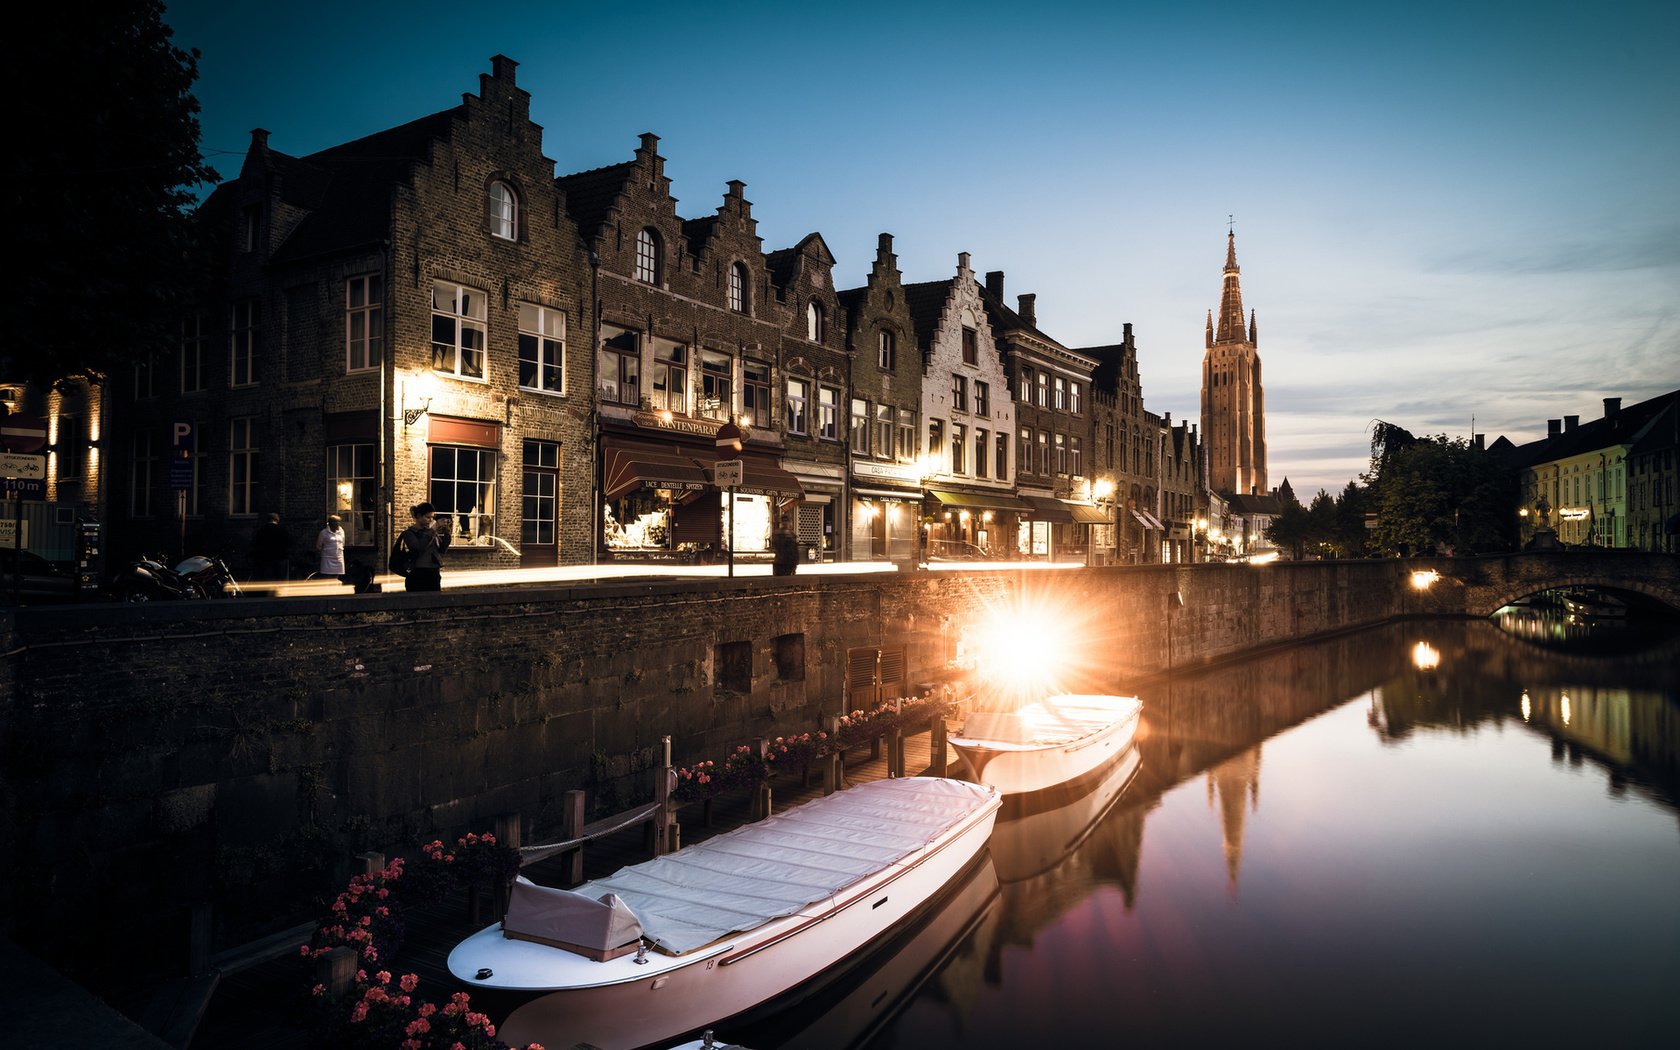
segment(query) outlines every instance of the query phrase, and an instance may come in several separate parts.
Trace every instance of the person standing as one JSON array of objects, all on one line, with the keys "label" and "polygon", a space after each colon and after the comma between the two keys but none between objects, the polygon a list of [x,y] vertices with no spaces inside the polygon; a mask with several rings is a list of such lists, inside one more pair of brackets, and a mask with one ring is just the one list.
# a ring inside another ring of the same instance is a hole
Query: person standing
[{"label": "person standing", "polygon": [[787,518],[783,516],[779,520],[771,539],[771,546],[773,553],[772,573],[776,576],[794,575],[799,562],[798,541]]},{"label": "person standing", "polygon": [[448,548],[450,540],[449,530],[437,528],[433,506],[427,501],[411,507],[413,522],[399,537],[399,542],[410,557],[410,568],[405,581],[405,590],[412,592],[441,591],[442,551]]},{"label": "person standing", "polygon": [[287,562],[291,540],[290,534],[280,522],[280,517],[276,512],[266,515],[265,522],[254,531],[249,552],[256,578],[263,580],[283,580],[289,577]]},{"label": "person standing", "polygon": [[326,519],[326,524],[317,537],[315,545],[319,560],[317,572],[320,576],[331,577],[342,577],[346,571],[344,561],[345,536],[341,517],[335,514],[329,514]]}]

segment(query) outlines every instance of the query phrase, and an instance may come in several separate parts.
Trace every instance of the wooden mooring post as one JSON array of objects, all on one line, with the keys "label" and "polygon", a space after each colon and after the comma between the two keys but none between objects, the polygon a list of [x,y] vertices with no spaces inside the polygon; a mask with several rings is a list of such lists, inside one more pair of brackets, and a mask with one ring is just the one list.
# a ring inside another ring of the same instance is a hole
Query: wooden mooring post
[{"label": "wooden mooring post", "polygon": [[[564,792],[562,807],[561,833],[563,840],[572,840],[583,836],[586,812],[586,793],[579,788]],[[567,885],[577,885],[583,882],[583,848],[581,845],[562,854],[562,877]]]},{"label": "wooden mooring post", "polygon": [[[499,815],[493,823],[493,832],[499,845],[516,849],[522,845],[522,819],[518,812]],[[501,881],[494,887],[494,906],[495,914],[498,919],[506,916],[511,896],[512,880],[517,877],[517,873]]]},{"label": "wooden mooring post", "polygon": [[675,772],[672,765],[672,745],[670,735],[664,735],[661,742],[661,761],[656,775],[655,792],[655,809],[651,823],[651,853],[655,858],[676,848],[673,844],[675,820],[671,797],[675,781]]},{"label": "wooden mooring post", "polygon": [[903,728],[895,726],[887,734],[887,751],[888,777],[905,777],[905,760],[904,737]]},{"label": "wooden mooring post", "polygon": [[944,715],[940,713],[935,715],[930,721],[930,774],[939,777],[947,776],[948,759],[947,754],[948,749],[947,736],[948,730]]},{"label": "wooden mooring post", "polygon": [[353,985],[359,957],[354,950],[340,945],[315,960],[316,982],[324,986],[325,992],[329,997],[338,997],[346,995]]}]

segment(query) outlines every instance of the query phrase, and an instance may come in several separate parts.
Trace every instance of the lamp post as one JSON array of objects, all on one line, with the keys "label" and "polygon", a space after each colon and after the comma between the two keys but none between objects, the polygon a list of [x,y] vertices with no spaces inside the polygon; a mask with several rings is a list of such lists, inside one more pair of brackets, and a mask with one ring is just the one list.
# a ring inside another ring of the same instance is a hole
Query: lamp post
[{"label": "lamp post", "polygon": [[[737,457],[743,446],[744,433],[731,417],[718,430],[715,437],[718,455],[716,478],[727,477],[728,507],[728,529],[725,539],[727,550],[727,573],[729,577],[734,577],[734,543],[736,530],[735,509],[735,489],[741,477],[742,465]],[[725,470],[726,465],[731,469]],[[725,460],[727,454],[730,458]]]}]

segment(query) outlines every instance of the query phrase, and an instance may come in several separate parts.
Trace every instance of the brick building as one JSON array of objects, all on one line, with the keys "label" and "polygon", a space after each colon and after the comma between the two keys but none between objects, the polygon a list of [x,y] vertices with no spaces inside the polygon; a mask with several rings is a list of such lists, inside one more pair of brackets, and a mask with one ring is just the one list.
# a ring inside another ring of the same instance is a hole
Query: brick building
[{"label": "brick building", "polygon": [[851,393],[848,424],[850,541],[844,556],[851,560],[905,560],[917,555],[923,493],[918,462],[922,369],[914,328],[890,234],[880,234],[876,257],[864,286],[840,292],[838,298],[846,316],[846,344],[851,357]]},{"label": "brick building", "polygon": [[344,517],[350,560],[379,566],[411,503],[429,500],[454,532],[450,569],[588,561],[592,555],[586,517],[592,472],[590,358],[575,348],[593,329],[589,267],[543,151],[542,128],[529,120],[529,96],[515,82],[515,62],[497,55],[474,93],[450,109],[304,157],[273,150],[264,131],[255,131],[240,175],[214,191],[198,215],[215,260],[214,280],[186,319],[175,360],[152,362],[130,397],[114,399],[110,440],[128,462],[113,480],[112,550],[185,547],[231,555],[239,572],[251,532],[263,514],[278,513],[293,536],[292,573],[313,569],[312,542],[326,512]]},{"label": "brick building", "polygon": [[1128,565],[1158,561],[1165,530],[1157,515],[1158,481],[1157,477],[1158,423],[1151,422],[1144,411],[1135,340],[1130,322],[1124,324],[1122,343],[1077,349],[1079,354],[1099,361],[1093,372],[1093,450],[1097,483],[1108,483],[1106,502],[1100,489],[1097,493],[1098,506],[1111,502],[1113,516],[1106,543],[1101,542],[1102,532],[1094,529],[1094,544],[1113,553],[1104,559]]}]

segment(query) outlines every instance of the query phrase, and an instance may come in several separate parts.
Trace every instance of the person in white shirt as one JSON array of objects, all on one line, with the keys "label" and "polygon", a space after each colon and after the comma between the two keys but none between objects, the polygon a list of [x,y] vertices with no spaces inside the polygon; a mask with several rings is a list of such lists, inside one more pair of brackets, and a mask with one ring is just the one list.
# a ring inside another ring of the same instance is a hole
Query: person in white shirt
[{"label": "person in white shirt", "polygon": [[342,526],[342,519],[337,514],[328,514],[326,521],[326,525],[319,533],[315,544],[319,557],[318,573],[322,576],[335,577],[345,575],[344,555],[345,535]]}]

